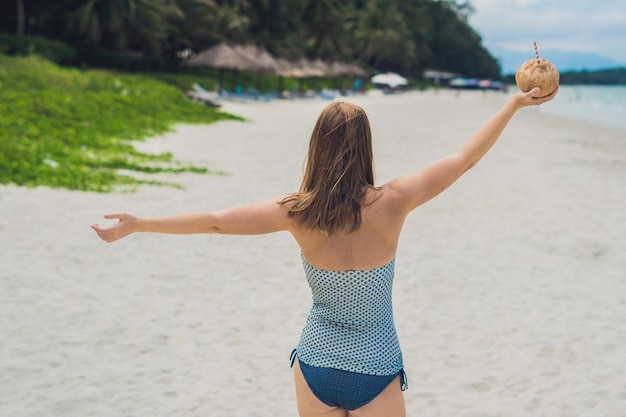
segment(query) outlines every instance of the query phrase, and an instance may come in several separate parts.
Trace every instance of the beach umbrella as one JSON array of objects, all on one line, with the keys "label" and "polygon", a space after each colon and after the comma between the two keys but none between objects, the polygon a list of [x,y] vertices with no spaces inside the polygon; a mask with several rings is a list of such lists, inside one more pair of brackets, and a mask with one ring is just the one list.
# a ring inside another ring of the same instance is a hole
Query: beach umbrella
[{"label": "beach umbrella", "polygon": [[284,88],[284,77],[301,78],[305,76],[304,71],[300,68],[299,68],[295,62],[284,58],[279,58],[275,61],[278,63],[278,68],[275,73],[275,74],[279,76],[278,89],[281,92]]},{"label": "beach umbrella", "polygon": [[314,68],[321,72],[321,76],[325,76],[332,75],[332,68],[327,63],[320,59],[316,59],[316,60],[310,62],[310,65]]},{"label": "beach umbrella", "polygon": [[341,77],[349,75],[351,75],[351,71],[349,67],[346,63],[335,61],[329,65],[331,70],[331,75],[337,77]]},{"label": "beach umbrella", "polygon": [[[337,61],[333,61],[329,66],[331,70],[329,74],[338,79],[337,84],[340,89],[343,89],[348,78],[351,77],[364,77],[368,75],[365,71],[358,66],[359,65]],[[360,81],[359,86],[363,84]],[[354,84],[351,85],[354,87]]]},{"label": "beach umbrella", "polygon": [[233,70],[233,89],[237,83],[237,75],[239,70],[250,70],[253,64],[252,60],[244,55],[234,47],[223,42],[212,47],[197,54],[184,63],[188,66],[202,66],[216,68],[220,70],[218,73],[218,83],[222,86],[222,69]]},{"label": "beach umbrella", "polygon": [[347,64],[347,69],[350,75],[358,77],[364,77],[368,76],[368,73],[358,65],[354,63],[349,63],[351,64]]},{"label": "beach umbrella", "polygon": [[311,61],[302,57],[295,60],[289,60],[281,58],[278,61],[280,65],[280,69],[275,73],[280,76],[279,85],[279,89],[282,89],[283,81],[283,77],[298,78],[298,90],[300,86],[300,80],[304,78],[322,77],[322,76],[326,75],[327,67],[321,60],[315,61]]},{"label": "beach umbrella", "polygon": [[408,80],[398,74],[392,72],[383,73],[379,74],[373,76],[370,80],[373,84],[384,85],[388,86],[391,88],[396,88],[401,86],[405,86],[408,84]]},{"label": "beach umbrella", "polygon": [[[233,78],[234,85],[237,71],[241,70],[260,73],[275,73],[280,67],[275,58],[265,50],[252,45],[238,45],[232,46],[225,43],[221,43],[199,53],[185,62],[185,65],[194,66],[204,66],[222,69],[229,69],[235,71]],[[221,72],[219,77],[221,82]]]},{"label": "beach umbrella", "polygon": [[294,77],[301,76],[301,74],[298,70],[293,62],[284,58],[278,58],[277,61],[279,68],[275,73],[281,77]]},{"label": "beach umbrella", "polygon": [[321,68],[317,66],[314,62],[304,58],[300,58],[297,62],[298,67],[301,68],[305,75],[305,77],[321,77],[325,75],[325,71]]},{"label": "beach umbrella", "polygon": [[333,62],[331,65],[331,70],[332,74],[339,77],[346,76],[367,77],[368,73],[355,63],[337,62]]},{"label": "beach umbrella", "polygon": [[280,66],[275,57],[274,57],[266,50],[253,45],[246,45],[244,46],[235,46],[234,49],[248,60],[249,67],[247,68],[251,71],[265,73],[273,73],[279,70]]},{"label": "beach umbrella", "polygon": [[222,43],[221,43],[212,47],[197,54],[185,62],[185,65],[192,66],[204,66],[223,69],[240,70],[250,70],[256,65],[253,60],[235,47]]},{"label": "beach umbrella", "polygon": [[294,60],[281,59],[279,59],[280,68],[277,72],[278,75],[283,77],[300,78],[305,78],[311,76],[311,71],[305,60],[302,59]]},{"label": "beach umbrella", "polygon": [[262,88],[262,78],[263,74],[275,74],[281,68],[280,64],[275,57],[270,54],[267,50],[258,47],[254,45],[246,45],[242,46],[235,46],[235,50],[244,56],[251,62],[249,70],[257,73],[256,87],[260,89]]}]

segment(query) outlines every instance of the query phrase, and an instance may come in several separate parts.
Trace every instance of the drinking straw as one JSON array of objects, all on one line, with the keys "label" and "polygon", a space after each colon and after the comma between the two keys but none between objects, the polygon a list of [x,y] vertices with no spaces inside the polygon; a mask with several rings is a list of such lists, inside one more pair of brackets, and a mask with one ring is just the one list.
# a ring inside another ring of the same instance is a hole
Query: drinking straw
[{"label": "drinking straw", "polygon": [[536,41],[534,43],[535,54],[536,53],[537,64],[540,64],[540,60],[539,56],[538,49]]}]

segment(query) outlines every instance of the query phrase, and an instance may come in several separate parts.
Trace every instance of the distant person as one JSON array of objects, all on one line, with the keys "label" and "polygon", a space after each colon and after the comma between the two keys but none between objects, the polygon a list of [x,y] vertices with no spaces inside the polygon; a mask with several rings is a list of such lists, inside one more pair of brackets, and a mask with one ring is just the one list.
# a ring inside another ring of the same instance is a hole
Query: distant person
[{"label": "distant person", "polygon": [[333,102],[322,111],[312,132],[304,176],[299,191],[253,204],[234,207],[215,212],[186,214],[159,218],[143,218],[124,213],[106,214],[105,219],[118,219],[117,223],[109,227],[91,226],[104,241],[112,242],[136,232],[181,234],[208,233],[250,235],[286,231],[292,234],[300,248],[305,273],[313,294],[314,301],[299,342],[292,355],[298,411],[301,417],[323,416],[334,417],[405,417],[405,406],[402,391],[407,387],[402,355],[394,324],[392,309],[392,286],[397,245],[402,226],[408,214],[446,189],[480,160],[495,143],[515,113],[522,107],[541,104],[553,99],[557,91],[544,98],[532,98],[540,92],[536,89],[512,96],[490,121],[467,141],[458,152],[376,187],[374,182],[372,140],[368,116],[359,106],[344,102]]}]

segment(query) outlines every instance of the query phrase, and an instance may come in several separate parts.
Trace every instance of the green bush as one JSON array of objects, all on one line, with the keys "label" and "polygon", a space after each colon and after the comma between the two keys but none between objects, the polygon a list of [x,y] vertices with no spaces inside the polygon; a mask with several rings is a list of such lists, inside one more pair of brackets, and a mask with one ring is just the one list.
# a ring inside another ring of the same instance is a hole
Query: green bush
[{"label": "green bush", "polygon": [[77,53],[74,48],[62,42],[46,38],[25,35],[19,36],[6,33],[0,33],[0,52],[9,55],[21,55],[23,56],[35,54],[39,55],[53,62],[60,64],[68,64],[72,63]]},{"label": "green bush", "polygon": [[179,89],[153,79],[101,70],[82,71],[62,68],[35,56],[14,58],[0,55],[0,158],[0,183],[28,186],[45,186],[92,191],[111,191],[116,185],[150,183],[154,182],[121,173],[117,170],[147,172],[208,172],[207,168],[185,165],[175,161],[170,154],[146,154],[136,151],[131,141],[166,132],[175,122],[194,123],[209,123],[222,119],[232,119],[236,117],[190,102]]}]

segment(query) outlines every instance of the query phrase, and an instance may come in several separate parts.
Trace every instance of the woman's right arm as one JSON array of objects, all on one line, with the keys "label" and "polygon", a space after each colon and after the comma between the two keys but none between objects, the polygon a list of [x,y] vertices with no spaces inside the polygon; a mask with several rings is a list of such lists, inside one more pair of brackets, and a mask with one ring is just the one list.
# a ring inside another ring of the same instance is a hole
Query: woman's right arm
[{"label": "woman's right arm", "polygon": [[92,223],[91,227],[101,239],[110,242],[116,241],[133,233],[141,232],[171,234],[185,234],[208,233],[243,235],[251,235],[268,233],[287,230],[290,224],[287,212],[280,202],[282,198],[251,204],[238,206],[215,212],[180,214],[172,216],[147,218],[134,216],[127,213],[120,213],[104,214],[105,219],[118,220],[115,224],[108,226],[102,226]]},{"label": "woman's right arm", "polygon": [[403,211],[407,213],[438,195],[450,186],[466,172],[477,164],[492,147],[517,111],[523,107],[541,104],[551,100],[556,96],[558,89],[548,96],[541,98],[534,98],[540,91],[536,88],[526,93],[519,93],[510,98],[494,117],[463,145],[459,152],[443,158],[411,174],[391,180],[388,185],[399,198]]}]

